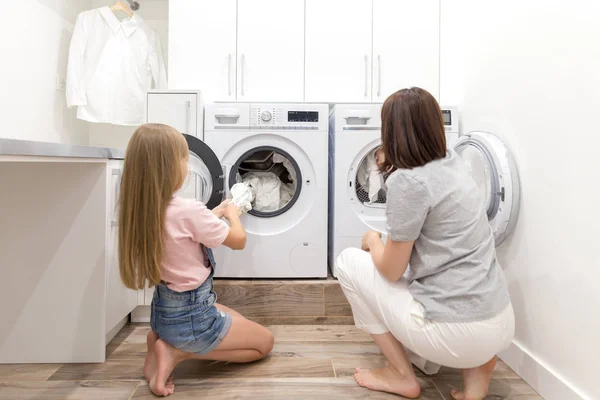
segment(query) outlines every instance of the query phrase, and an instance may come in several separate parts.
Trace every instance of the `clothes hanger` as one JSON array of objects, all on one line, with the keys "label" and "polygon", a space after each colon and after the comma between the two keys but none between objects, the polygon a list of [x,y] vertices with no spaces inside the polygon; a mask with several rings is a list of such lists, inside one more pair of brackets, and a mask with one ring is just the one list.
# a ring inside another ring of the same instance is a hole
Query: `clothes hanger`
[{"label": "clothes hanger", "polygon": [[133,11],[129,8],[129,6],[125,4],[122,0],[117,0],[110,8],[110,9],[113,13],[116,11],[121,11],[125,13],[130,17],[134,15]]}]

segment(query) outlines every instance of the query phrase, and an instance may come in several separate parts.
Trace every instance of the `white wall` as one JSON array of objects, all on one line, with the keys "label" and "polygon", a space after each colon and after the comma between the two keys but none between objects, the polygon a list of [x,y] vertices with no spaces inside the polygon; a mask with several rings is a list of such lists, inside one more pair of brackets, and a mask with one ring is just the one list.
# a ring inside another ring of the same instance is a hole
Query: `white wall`
[{"label": "white wall", "polygon": [[[165,65],[166,68],[168,64],[168,0],[137,0],[140,4],[140,8],[136,13],[142,17],[160,36]],[[136,127],[130,127],[116,126],[108,124],[90,124],[90,145],[123,149],[125,148],[132,134]],[[111,0],[90,0],[92,8],[96,8],[108,5],[112,5],[115,2]]]},{"label": "white wall", "polygon": [[598,382],[600,346],[600,209],[598,202],[600,191],[600,2],[594,0],[560,1],[519,1],[443,0],[442,5],[441,103],[459,105],[462,118],[462,131],[481,129],[492,131],[504,137],[514,153],[520,168],[523,195],[520,219],[514,236],[498,251],[508,279],[517,319],[517,331],[513,348],[507,355],[513,368],[518,370],[546,399],[600,398],[600,386]]},{"label": "white wall", "polygon": [[83,144],[88,144],[88,124],[75,118],[75,111],[66,108],[65,93],[56,90],[56,75],[66,76],[68,50],[72,31],[77,14],[90,6],[89,0],[21,0],[2,2],[2,9],[0,13],[0,47],[1,51],[0,74],[2,78],[2,93],[0,97],[0,119],[2,123],[0,138],[9,138]]}]

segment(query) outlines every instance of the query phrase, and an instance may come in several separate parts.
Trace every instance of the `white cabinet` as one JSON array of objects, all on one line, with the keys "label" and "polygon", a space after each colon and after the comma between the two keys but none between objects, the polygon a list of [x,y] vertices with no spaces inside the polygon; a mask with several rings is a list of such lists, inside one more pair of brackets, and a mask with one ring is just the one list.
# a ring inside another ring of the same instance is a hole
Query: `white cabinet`
[{"label": "white cabinet", "polygon": [[373,101],[379,102],[384,100],[392,93],[400,89],[413,86],[424,88],[439,99],[439,0],[373,0]]},{"label": "white cabinet", "polygon": [[206,101],[234,101],[236,94],[236,0],[169,0],[169,88],[187,90],[194,89],[201,90]]},{"label": "white cabinet", "polygon": [[372,0],[306,0],[306,21],[305,100],[311,102],[371,102],[371,87],[372,51],[371,47],[372,29]]},{"label": "white cabinet", "polygon": [[237,53],[238,57],[237,72],[237,101],[267,101],[271,102],[284,101],[302,101],[304,89],[304,0],[243,0],[238,2]]},{"label": "white cabinet", "polygon": [[109,334],[132,311],[138,304],[138,296],[136,291],[126,288],[121,281],[119,266],[118,245],[118,202],[123,160],[109,160],[107,167],[107,213],[108,219],[106,233],[106,273],[105,277],[106,281],[106,329],[105,334]]},{"label": "white cabinet", "polygon": [[146,122],[160,123],[169,125],[181,132],[202,138],[203,126],[203,107],[201,94],[198,92],[176,91],[152,91],[147,94]]}]

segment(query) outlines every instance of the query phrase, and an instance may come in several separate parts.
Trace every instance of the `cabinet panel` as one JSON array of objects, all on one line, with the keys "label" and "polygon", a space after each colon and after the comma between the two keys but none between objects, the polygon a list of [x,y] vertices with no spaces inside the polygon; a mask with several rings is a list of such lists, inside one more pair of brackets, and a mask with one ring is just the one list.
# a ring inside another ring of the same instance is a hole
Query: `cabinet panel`
[{"label": "cabinet panel", "polygon": [[439,0],[373,0],[373,101],[383,101],[392,93],[400,89],[413,86],[417,86],[426,89],[437,98],[439,97]]},{"label": "cabinet panel", "polygon": [[200,130],[198,129],[197,116],[198,111],[197,106],[198,99],[196,94],[178,93],[149,93],[147,96],[148,101],[147,106],[147,122],[161,123],[169,125],[181,132],[196,136]]},{"label": "cabinet panel", "polygon": [[122,282],[120,276],[118,252],[118,205],[120,181],[121,175],[122,161],[118,160],[111,160],[108,164],[107,211],[108,218],[107,225],[106,268],[106,334],[110,331],[138,305],[138,295],[136,291],[126,288]]},{"label": "cabinet panel", "polygon": [[371,102],[371,79],[372,51],[371,47],[372,29],[372,0],[306,0],[306,69],[305,100],[316,102]]},{"label": "cabinet panel", "polygon": [[302,101],[304,96],[304,0],[243,0],[238,2],[238,27],[237,36],[238,42],[237,101]]},{"label": "cabinet panel", "polygon": [[201,90],[206,101],[235,101],[236,85],[236,0],[169,0],[169,89]]}]

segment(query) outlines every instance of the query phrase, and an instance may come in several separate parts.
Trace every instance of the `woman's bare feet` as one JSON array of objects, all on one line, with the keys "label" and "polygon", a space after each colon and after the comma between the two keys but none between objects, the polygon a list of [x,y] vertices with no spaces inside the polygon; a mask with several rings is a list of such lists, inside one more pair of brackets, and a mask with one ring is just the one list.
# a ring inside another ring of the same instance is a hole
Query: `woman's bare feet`
[{"label": "woman's bare feet", "polygon": [[168,396],[174,393],[174,386],[171,374],[178,363],[186,359],[187,355],[182,351],[177,349],[160,339],[155,342],[154,351],[156,363],[156,367],[154,375],[150,379],[149,384],[151,391],[158,396]]},{"label": "woman's bare feet", "polygon": [[490,380],[496,364],[496,357],[493,357],[488,363],[476,368],[463,370],[462,373],[464,384],[464,390],[462,391],[453,390],[452,393],[453,398],[457,400],[481,400],[485,398],[488,392]]},{"label": "woman's bare feet", "polygon": [[418,398],[420,395],[420,384],[415,376],[410,377],[404,376],[395,370],[390,366],[387,367],[368,370],[366,369],[362,370],[357,368],[354,375],[356,382],[361,386],[371,390],[391,393],[400,395],[409,398]]}]

